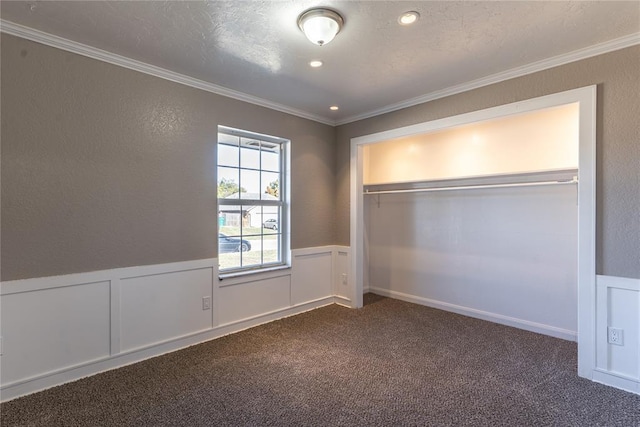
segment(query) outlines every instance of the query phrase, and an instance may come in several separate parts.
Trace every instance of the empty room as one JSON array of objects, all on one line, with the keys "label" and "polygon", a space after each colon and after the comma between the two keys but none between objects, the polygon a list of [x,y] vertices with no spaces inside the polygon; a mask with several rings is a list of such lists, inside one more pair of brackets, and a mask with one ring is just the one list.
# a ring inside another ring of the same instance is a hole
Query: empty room
[{"label": "empty room", "polygon": [[0,2],[0,426],[173,426],[316,425],[639,426],[640,418],[640,1],[7,1]]}]

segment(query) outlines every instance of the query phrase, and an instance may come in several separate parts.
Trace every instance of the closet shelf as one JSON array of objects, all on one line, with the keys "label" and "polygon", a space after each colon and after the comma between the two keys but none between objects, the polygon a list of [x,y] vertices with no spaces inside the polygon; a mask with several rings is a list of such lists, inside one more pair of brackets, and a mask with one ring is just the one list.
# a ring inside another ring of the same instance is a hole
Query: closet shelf
[{"label": "closet shelf", "polygon": [[429,192],[441,191],[462,190],[496,188],[540,186],[553,185],[558,185],[577,184],[579,180],[575,176],[572,180],[550,181],[527,182],[517,183],[495,184],[459,186],[441,187],[421,188],[409,189],[387,190],[371,191],[368,190],[364,192],[364,195],[387,194],[402,193]]},{"label": "closet shelf", "polygon": [[428,192],[498,188],[524,187],[578,184],[578,169],[563,169],[561,170],[550,170],[511,174],[498,174],[491,176],[482,176],[406,183],[365,185],[363,191],[364,195]]}]

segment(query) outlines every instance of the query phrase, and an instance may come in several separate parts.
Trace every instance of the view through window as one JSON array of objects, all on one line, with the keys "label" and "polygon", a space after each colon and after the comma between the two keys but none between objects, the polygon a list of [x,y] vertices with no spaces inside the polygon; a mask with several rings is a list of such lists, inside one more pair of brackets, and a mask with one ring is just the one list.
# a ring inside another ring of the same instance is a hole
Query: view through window
[{"label": "view through window", "polygon": [[220,272],[225,273],[239,272],[264,268],[285,264],[286,260],[284,254],[285,243],[283,236],[287,235],[284,169],[285,140],[227,128],[220,127],[218,134],[217,186],[218,208],[218,248]]}]

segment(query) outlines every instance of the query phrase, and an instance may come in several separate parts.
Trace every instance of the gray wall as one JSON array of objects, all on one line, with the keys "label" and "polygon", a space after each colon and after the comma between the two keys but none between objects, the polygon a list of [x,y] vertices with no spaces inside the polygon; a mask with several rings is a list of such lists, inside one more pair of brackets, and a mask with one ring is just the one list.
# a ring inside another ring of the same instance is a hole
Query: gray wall
[{"label": "gray wall", "polygon": [[335,184],[335,131],[332,127],[195,89],[11,36],[2,33],[1,118],[2,122],[1,195],[1,280],[9,280],[215,257],[217,249],[216,226],[215,142],[218,124],[287,138],[292,141],[292,249],[334,244]]},{"label": "gray wall", "polygon": [[601,274],[635,278],[640,277],[640,47],[636,46],[470,91],[368,119],[337,127],[337,183],[336,244],[349,245],[349,162],[351,138],[509,103],[594,84],[598,84],[597,159],[597,272]]},{"label": "gray wall", "polygon": [[335,128],[213,94],[2,34],[2,66],[1,253],[2,281],[129,266],[215,257],[215,137],[218,124],[292,139],[292,248],[337,244],[349,245],[349,144],[350,138],[598,83],[598,114],[597,191],[598,205],[597,252],[598,274],[640,278],[640,46],[629,48]]}]

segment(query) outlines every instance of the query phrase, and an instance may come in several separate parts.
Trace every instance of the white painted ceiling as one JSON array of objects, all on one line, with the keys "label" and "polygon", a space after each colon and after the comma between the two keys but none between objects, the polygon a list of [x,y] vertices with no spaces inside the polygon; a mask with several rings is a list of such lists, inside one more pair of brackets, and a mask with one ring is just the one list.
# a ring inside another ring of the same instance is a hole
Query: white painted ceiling
[{"label": "white painted ceiling", "polygon": [[[2,19],[169,70],[275,103],[327,123],[343,123],[378,112],[400,103],[540,61],[638,33],[640,29],[640,2],[586,1],[455,2],[397,1],[146,1],[3,1],[0,10]],[[345,27],[330,44],[321,47],[311,44],[299,30],[296,21],[300,13],[314,6],[331,7],[345,18]],[[418,11],[422,17],[415,25],[404,27],[396,23],[400,13],[412,10]],[[307,66],[311,59],[321,59],[325,65],[315,70]],[[339,105],[338,112],[329,111],[330,105]]]}]

